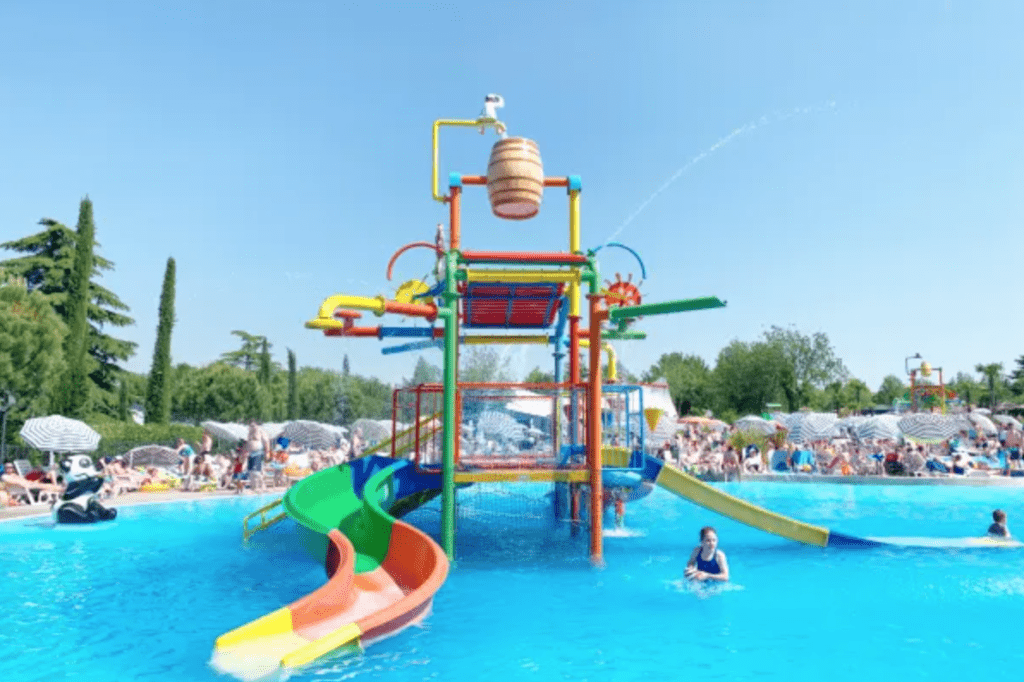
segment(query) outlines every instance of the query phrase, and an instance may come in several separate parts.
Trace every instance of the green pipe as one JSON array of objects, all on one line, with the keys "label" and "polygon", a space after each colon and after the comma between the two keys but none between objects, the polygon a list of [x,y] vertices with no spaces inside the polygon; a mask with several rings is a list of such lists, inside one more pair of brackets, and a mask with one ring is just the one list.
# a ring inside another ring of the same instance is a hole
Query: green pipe
[{"label": "green pipe", "polygon": [[713,308],[724,307],[725,303],[715,297],[702,297],[704,298],[688,299],[613,308],[609,312],[609,318],[614,321],[627,318],[635,318],[641,316],[700,310]]},{"label": "green pipe", "polygon": [[444,321],[443,419],[442,464],[442,547],[450,561],[454,561],[455,531],[455,512],[454,457],[456,430],[456,404],[458,349],[458,316],[457,312],[458,298],[455,277],[457,258],[455,252],[449,251],[446,255],[446,289],[443,295],[445,304],[437,313]]},{"label": "green pipe", "polygon": [[636,331],[620,331],[615,330],[611,331],[603,332],[603,338],[607,340],[643,340],[647,338],[646,332]]}]

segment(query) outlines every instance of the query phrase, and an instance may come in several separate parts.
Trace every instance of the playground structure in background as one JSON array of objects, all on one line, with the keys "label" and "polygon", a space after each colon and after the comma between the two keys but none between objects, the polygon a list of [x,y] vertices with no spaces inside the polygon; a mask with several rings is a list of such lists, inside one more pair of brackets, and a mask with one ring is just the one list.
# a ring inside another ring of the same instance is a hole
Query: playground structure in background
[{"label": "playground structure in background", "polygon": [[[633,473],[638,481],[642,463],[635,457],[614,468],[602,466],[602,445],[608,445],[602,435],[602,402],[606,389],[600,372],[602,351],[608,354],[610,371],[614,372],[614,351],[608,341],[642,339],[646,335],[631,328],[639,317],[725,306],[716,296],[645,304],[639,286],[648,274],[636,251],[616,242],[583,250],[580,214],[582,182],[579,176],[545,176],[538,145],[530,139],[506,136],[506,126],[496,119],[494,103],[504,104],[500,97],[491,94],[480,118],[469,120],[438,119],[432,127],[432,196],[448,207],[448,228],[439,225],[434,242],[412,242],[397,249],[387,267],[388,279],[399,256],[414,247],[434,250],[437,260],[434,285],[413,279],[399,286],[394,299],[338,294],[323,300],[316,317],[305,324],[330,336],[420,339],[383,349],[385,355],[441,346],[443,379],[439,385],[418,387],[415,414],[442,412],[442,425],[435,438],[414,449],[416,466],[424,472],[432,468],[442,475],[442,545],[449,558],[454,557],[456,485],[484,481],[555,481],[588,487],[591,560],[602,561],[602,477]],[[462,199],[466,187],[486,187],[493,215],[506,220],[526,220],[538,214],[546,189],[564,188],[568,197],[567,249],[558,252],[466,250],[462,248]],[[459,346],[472,344],[540,344],[552,347],[555,380],[548,384],[465,384],[458,377]],[[494,439],[463,438],[465,412],[489,412],[477,403],[496,400],[534,400],[543,405],[545,433],[535,434],[532,448],[529,436],[502,453],[487,444]],[[438,191],[439,130],[443,127],[493,128],[501,137],[492,147],[486,175],[449,174],[447,195]],[[596,255],[604,247],[622,248],[635,256],[640,268],[640,281],[618,274],[602,288]],[[358,326],[363,311],[420,318],[431,323],[430,327]],[[611,394],[617,403],[640,407],[639,387],[616,385]],[[622,448],[640,439],[631,431],[627,408],[620,417]],[[590,376],[582,380],[581,351],[589,350]]]},{"label": "playground structure in background", "polygon": [[[437,120],[433,126],[432,197],[448,206],[448,230],[439,225],[433,242],[413,242],[398,249],[386,266],[389,280],[398,257],[412,248],[427,248],[437,256],[434,284],[412,279],[400,285],[393,299],[338,294],[328,297],[306,326],[330,336],[407,339],[404,343],[382,349],[384,355],[442,346],[442,382],[397,389],[393,394],[392,438],[378,444],[375,453],[313,474],[291,486],[283,498],[250,514],[243,523],[244,538],[287,519],[295,520],[300,539],[325,565],[329,581],[313,593],[217,638],[212,663],[217,669],[249,680],[306,664],[339,649],[365,645],[423,619],[455,556],[456,494],[476,484],[552,483],[551,513],[570,522],[573,533],[588,526],[590,559],[601,564],[604,508],[613,506],[618,517],[625,502],[642,498],[655,484],[711,511],[788,539],[821,547],[881,545],[881,539],[859,539],[785,517],[727,494],[644,453],[648,434],[669,437],[677,426],[667,387],[617,383],[615,352],[609,341],[644,339],[632,326],[641,317],[725,306],[716,296],[645,304],[639,286],[648,277],[640,256],[626,245],[611,242],[586,251],[581,248],[580,201],[582,186],[579,176],[544,176],[537,144],[530,140],[508,136],[495,111],[505,104],[499,95],[487,95],[484,112],[476,120]],[[473,251],[461,249],[461,201],[466,186],[486,186],[493,214],[503,219],[524,220],[538,214],[546,188],[565,188],[568,196],[568,244],[565,251]],[[540,344],[552,348],[554,381],[547,383],[471,383],[458,381],[458,347],[473,344]],[[499,134],[485,175],[448,174],[448,194],[438,194],[438,133],[444,126],[492,128]],[[639,262],[640,280],[618,274],[601,288],[596,254],[607,245],[625,249]],[[400,517],[441,495],[441,545]],[[426,327],[359,325],[364,312],[420,318],[431,324]],[[589,351],[589,377],[582,380],[582,350]],[[608,384],[601,375],[601,353],[608,357]]]},{"label": "playground structure in background", "polygon": [[[937,408],[944,415],[947,411],[947,401],[953,400],[957,397],[955,392],[946,388],[943,378],[943,371],[942,367],[934,368],[926,361],[922,360],[920,366],[909,369],[910,387],[905,396],[912,412],[917,412],[923,409],[931,411]],[[922,379],[927,380],[934,372],[938,372],[939,381],[938,385],[916,380],[919,372]]]}]

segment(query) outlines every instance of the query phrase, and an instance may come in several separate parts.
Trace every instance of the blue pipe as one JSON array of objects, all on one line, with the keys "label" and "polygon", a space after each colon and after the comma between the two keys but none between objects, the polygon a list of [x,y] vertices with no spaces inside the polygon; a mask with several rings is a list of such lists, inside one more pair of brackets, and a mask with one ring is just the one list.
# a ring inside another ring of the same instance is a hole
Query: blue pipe
[{"label": "blue pipe", "polygon": [[589,251],[590,255],[595,255],[602,248],[609,246],[619,247],[628,251],[636,258],[640,265],[641,269],[641,275],[642,279],[647,280],[647,275],[646,270],[643,262],[638,253],[630,247],[618,242],[609,242]]},{"label": "blue pipe", "polygon": [[378,333],[378,339],[382,339],[386,337],[432,337],[434,333],[434,328],[400,327],[380,327]]},{"label": "blue pipe", "polygon": [[443,341],[439,339],[437,340],[432,340],[417,341],[397,346],[382,348],[381,352],[385,355],[395,354],[403,352],[439,347]]}]

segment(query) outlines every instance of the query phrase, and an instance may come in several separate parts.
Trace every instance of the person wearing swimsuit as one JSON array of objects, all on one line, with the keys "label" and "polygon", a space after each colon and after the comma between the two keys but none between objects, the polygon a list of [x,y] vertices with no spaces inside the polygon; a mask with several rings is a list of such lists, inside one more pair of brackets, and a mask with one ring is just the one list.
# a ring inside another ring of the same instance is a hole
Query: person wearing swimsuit
[{"label": "person wearing swimsuit", "polygon": [[729,580],[729,569],[725,553],[717,549],[718,539],[717,533],[713,527],[707,526],[700,529],[700,545],[693,550],[687,564],[684,574],[688,579],[703,581],[712,580],[725,582]]}]

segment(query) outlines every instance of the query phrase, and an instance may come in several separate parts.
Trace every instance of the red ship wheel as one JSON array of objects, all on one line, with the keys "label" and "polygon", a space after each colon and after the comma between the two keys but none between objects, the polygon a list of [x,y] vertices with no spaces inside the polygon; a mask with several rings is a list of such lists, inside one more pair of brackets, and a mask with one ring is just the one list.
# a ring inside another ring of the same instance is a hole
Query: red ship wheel
[{"label": "red ship wheel", "polygon": [[616,273],[616,281],[612,282],[605,280],[606,285],[604,299],[608,307],[617,306],[619,307],[639,305],[642,300],[642,296],[638,286],[632,283],[632,273],[628,273],[627,280],[623,281],[620,273]]}]

